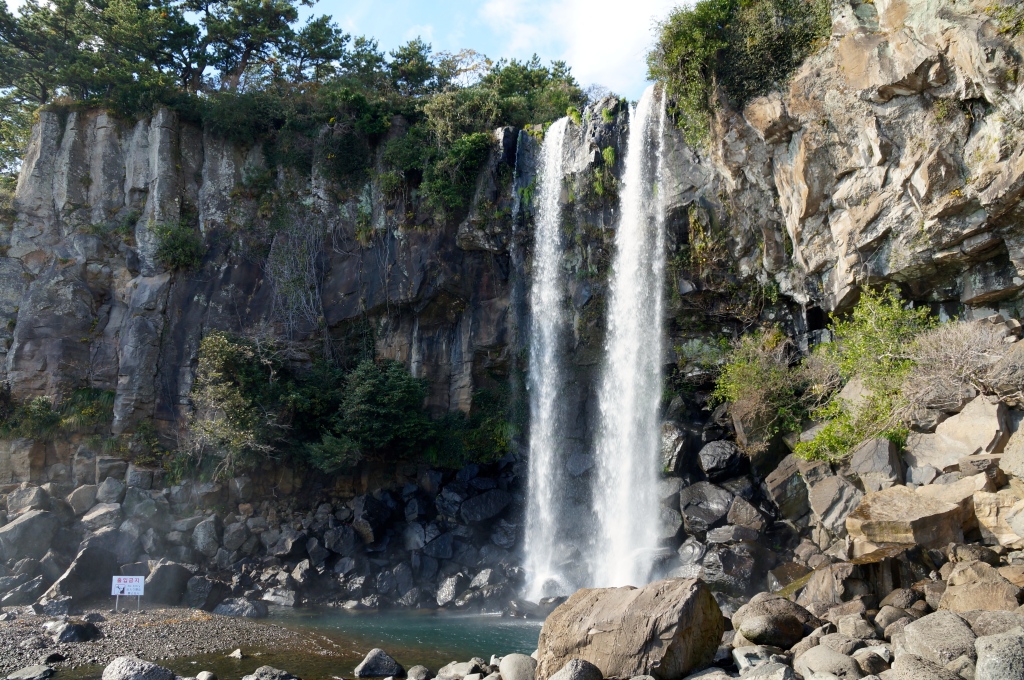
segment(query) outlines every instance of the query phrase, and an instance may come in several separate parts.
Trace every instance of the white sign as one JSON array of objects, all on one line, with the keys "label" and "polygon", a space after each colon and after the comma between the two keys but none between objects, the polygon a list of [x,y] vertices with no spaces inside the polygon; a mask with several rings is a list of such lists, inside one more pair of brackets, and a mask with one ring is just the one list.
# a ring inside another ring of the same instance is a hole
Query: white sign
[{"label": "white sign", "polygon": [[112,579],[112,596],[144,596],[144,589],[145,577],[141,576],[114,576]]}]

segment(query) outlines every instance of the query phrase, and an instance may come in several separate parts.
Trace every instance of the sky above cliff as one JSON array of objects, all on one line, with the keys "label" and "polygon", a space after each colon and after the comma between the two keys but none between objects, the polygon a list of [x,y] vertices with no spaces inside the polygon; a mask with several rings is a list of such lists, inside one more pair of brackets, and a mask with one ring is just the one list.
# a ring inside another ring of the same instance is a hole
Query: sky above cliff
[{"label": "sky above cliff", "polygon": [[665,18],[672,7],[683,3],[679,0],[631,0],[626,3],[601,0],[321,0],[311,11],[329,14],[349,33],[375,37],[383,50],[389,50],[417,36],[432,44],[435,51],[457,51],[464,48],[473,49],[495,59],[502,57],[525,59],[536,53],[545,61],[561,59],[568,63],[582,86],[598,84],[631,99],[638,99],[647,84],[645,55],[654,41],[656,23]]},{"label": "sky above cliff", "polygon": [[[528,59],[536,52],[545,62],[560,58],[567,62],[582,86],[603,85],[616,93],[636,100],[647,85],[645,55],[654,41],[655,24],[682,0],[631,0],[627,3],[598,0],[322,0],[306,14],[330,14],[349,34],[375,37],[384,51],[389,51],[417,36],[432,44],[435,51],[457,51],[468,47],[495,60],[502,57]],[[5,0],[12,9],[19,6],[23,0]]]}]

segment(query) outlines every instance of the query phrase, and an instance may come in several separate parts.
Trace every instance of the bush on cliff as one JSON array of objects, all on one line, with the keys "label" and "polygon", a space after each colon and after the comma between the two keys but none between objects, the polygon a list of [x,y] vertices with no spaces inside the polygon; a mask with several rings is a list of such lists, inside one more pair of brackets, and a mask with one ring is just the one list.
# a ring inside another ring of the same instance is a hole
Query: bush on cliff
[{"label": "bush on cliff", "polygon": [[830,0],[701,0],[691,7],[680,6],[660,25],[658,42],[648,57],[650,78],[664,83],[672,110],[688,142],[696,146],[703,145],[708,136],[719,88],[734,106],[741,107],[749,100],[777,88],[828,35],[831,29]]}]

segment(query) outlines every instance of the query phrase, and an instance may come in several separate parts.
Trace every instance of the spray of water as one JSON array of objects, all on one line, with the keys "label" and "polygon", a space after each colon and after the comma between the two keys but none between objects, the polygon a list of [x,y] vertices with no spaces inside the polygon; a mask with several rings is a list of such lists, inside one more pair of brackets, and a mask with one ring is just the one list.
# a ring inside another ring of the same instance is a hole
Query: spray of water
[{"label": "spray of water", "polygon": [[594,478],[593,498],[598,524],[590,564],[594,586],[642,585],[649,580],[659,532],[656,490],[660,447],[659,405],[661,394],[663,339],[663,288],[665,235],[663,200],[658,189],[662,165],[662,140],[665,116],[662,98],[653,85],[645,91],[631,117],[621,196],[620,219],[615,236],[615,249],[609,291],[605,357],[599,394],[600,424],[596,447],[597,473]]},{"label": "spray of water", "polygon": [[529,490],[525,539],[526,568],[528,579],[526,597],[535,601],[558,590],[564,578],[556,563],[557,535],[559,512],[556,494],[560,486],[563,457],[560,445],[564,435],[561,392],[565,382],[562,348],[566,327],[564,307],[566,291],[563,266],[564,239],[562,235],[560,197],[563,173],[563,150],[568,118],[563,118],[550,126],[542,143],[532,279],[529,301],[531,324],[529,340],[530,359],[528,377],[530,412],[529,455]]}]

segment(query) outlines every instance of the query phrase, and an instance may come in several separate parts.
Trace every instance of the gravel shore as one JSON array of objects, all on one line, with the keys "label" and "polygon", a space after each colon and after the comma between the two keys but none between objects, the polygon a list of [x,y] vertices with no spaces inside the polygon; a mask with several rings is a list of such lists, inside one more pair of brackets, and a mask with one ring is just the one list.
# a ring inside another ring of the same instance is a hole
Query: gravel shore
[{"label": "gravel shore", "polygon": [[208,654],[226,654],[239,647],[247,654],[253,651],[268,652],[283,650],[331,657],[337,653],[329,639],[316,635],[304,634],[261,621],[213,615],[203,611],[185,608],[159,608],[140,612],[130,611],[115,614],[108,610],[90,609],[82,615],[99,614],[105,619],[96,623],[102,634],[101,638],[88,642],[56,643],[43,627],[55,617],[31,615],[17,609],[15,620],[0,622],[0,677],[27,666],[43,662],[49,655],[60,654],[65,660],[49,664],[56,669],[69,669],[84,665],[99,664],[104,665],[118,656],[133,655],[159,663],[164,660]]}]

